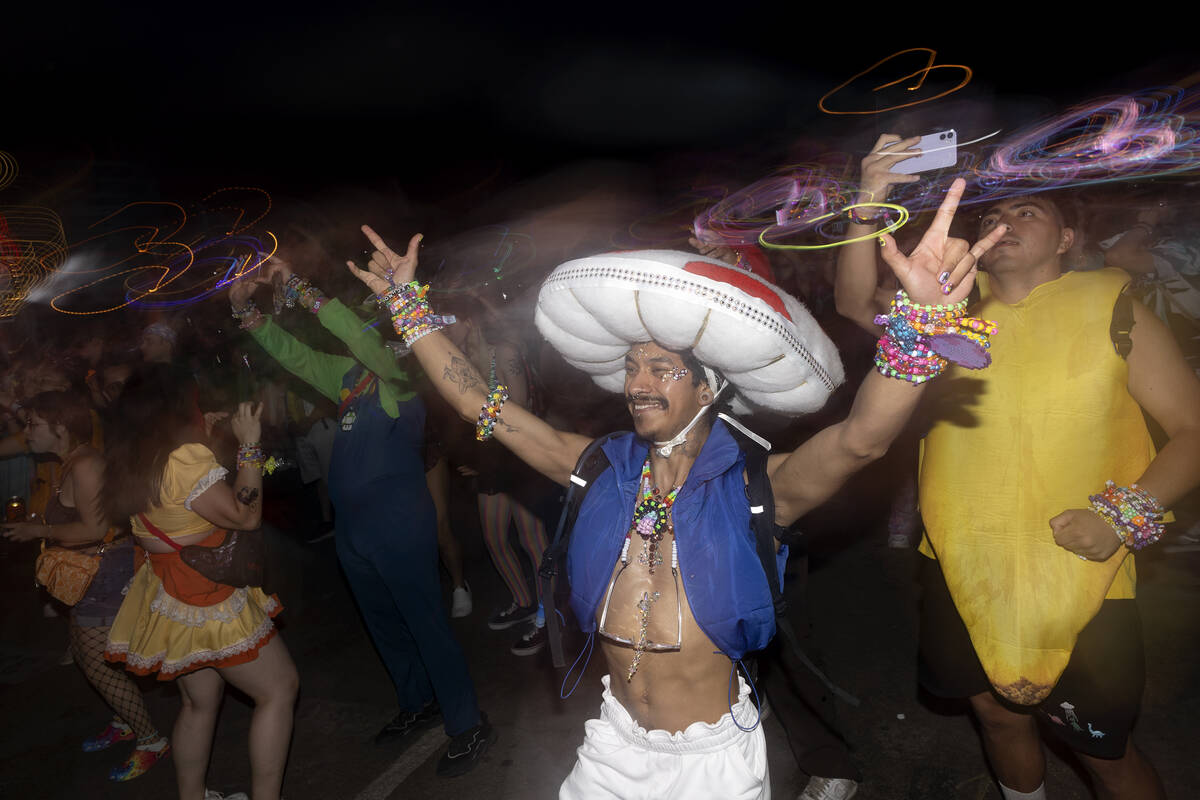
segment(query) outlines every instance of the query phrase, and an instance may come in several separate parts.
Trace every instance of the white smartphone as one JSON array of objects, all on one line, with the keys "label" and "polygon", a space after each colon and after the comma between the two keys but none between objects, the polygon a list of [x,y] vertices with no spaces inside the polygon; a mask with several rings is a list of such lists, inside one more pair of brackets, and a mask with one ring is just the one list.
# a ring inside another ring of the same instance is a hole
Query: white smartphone
[{"label": "white smartphone", "polygon": [[902,174],[914,174],[953,166],[957,160],[956,143],[957,145],[956,131],[952,129],[923,135],[915,148],[920,150],[921,154],[900,162],[891,168],[892,172]]}]

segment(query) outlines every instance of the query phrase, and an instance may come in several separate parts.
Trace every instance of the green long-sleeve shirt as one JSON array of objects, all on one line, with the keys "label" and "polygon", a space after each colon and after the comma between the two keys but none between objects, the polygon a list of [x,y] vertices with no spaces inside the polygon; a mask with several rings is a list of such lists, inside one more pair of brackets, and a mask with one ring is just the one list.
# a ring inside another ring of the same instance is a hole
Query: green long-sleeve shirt
[{"label": "green long-sleeve shirt", "polygon": [[250,331],[252,337],[281,365],[335,403],[339,403],[346,373],[360,364],[379,378],[378,390],[381,407],[392,418],[398,417],[398,403],[414,398],[407,373],[399,367],[391,350],[386,346],[377,330],[364,324],[360,318],[338,300],[332,299],[322,304],[316,317],[323,326],[347,345],[354,358],[316,351],[298,340],[267,316],[264,324]]}]

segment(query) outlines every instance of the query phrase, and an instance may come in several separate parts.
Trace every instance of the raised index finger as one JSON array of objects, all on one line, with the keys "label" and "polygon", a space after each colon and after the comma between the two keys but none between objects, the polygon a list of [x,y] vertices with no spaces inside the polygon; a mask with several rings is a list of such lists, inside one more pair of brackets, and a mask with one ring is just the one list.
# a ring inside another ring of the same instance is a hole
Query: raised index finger
[{"label": "raised index finger", "polygon": [[927,232],[936,234],[947,235],[966,185],[962,178],[957,178],[952,183]]},{"label": "raised index finger", "polygon": [[393,252],[383,239],[369,226],[364,224],[360,228],[375,248],[380,251],[386,254],[392,254]]}]

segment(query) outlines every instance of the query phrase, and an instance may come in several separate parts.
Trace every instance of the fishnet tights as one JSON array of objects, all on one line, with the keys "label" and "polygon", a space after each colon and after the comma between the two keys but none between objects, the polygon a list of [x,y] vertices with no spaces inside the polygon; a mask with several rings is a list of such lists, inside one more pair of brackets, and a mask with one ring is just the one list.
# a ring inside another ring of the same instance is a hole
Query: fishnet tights
[{"label": "fishnet tights", "polygon": [[70,648],[76,663],[81,669],[89,682],[115,712],[118,718],[130,726],[140,741],[158,737],[158,733],[151,720],[140,689],[123,668],[105,660],[103,655],[109,632],[109,627],[82,627],[72,624],[69,629]]}]

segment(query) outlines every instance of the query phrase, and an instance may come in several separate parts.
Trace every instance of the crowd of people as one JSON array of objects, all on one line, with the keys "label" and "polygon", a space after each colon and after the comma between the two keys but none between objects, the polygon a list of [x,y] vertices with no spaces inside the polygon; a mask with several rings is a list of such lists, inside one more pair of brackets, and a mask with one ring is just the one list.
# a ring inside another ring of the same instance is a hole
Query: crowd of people
[{"label": "crowd of people", "polygon": [[[832,496],[850,476],[891,449],[909,476],[898,482],[888,544],[920,548],[920,681],[933,695],[966,700],[979,721],[984,750],[1005,799],[1046,797],[1038,719],[1081,759],[1102,798],[1162,798],[1161,781],[1131,736],[1145,682],[1133,552],[1166,536],[1176,550],[1200,546],[1194,491],[1200,480],[1200,245],[1182,219],[1180,193],[1151,188],[1121,213],[1086,220],[1070,192],[1018,194],[981,208],[977,226],[958,207],[965,186],[959,181],[903,248],[880,229],[887,212],[851,212],[843,248],[811,269],[772,261],[762,250],[692,241],[695,252],[637,251],[587,256],[555,269],[540,288],[535,321],[543,342],[480,303],[442,295],[417,281],[421,235],[396,250],[365,225],[370,257],[346,265],[377,301],[365,307],[319,288],[319,267],[275,257],[227,289],[233,321],[222,339],[192,337],[182,317],[161,316],[135,331],[82,326],[47,343],[8,337],[0,393],[0,483],[24,508],[3,531],[11,541],[45,540],[51,552],[91,558],[90,584],[69,603],[69,655],[114,715],[105,729],[81,743],[88,752],[134,743],[109,778],[132,781],[170,755],[181,800],[219,799],[205,781],[224,685],[229,682],[254,702],[248,745],[254,800],[277,800],[284,781],[300,677],[273,619],[285,610],[252,546],[267,506],[263,475],[296,461],[312,502],[304,536],[315,543],[332,535],[339,564],[396,693],[396,716],[375,736],[376,745],[401,746],[439,725],[449,739],[436,768],[447,779],[476,768],[497,736],[449,618],[472,616],[475,606],[450,518],[452,472],[472,479],[482,538],[507,595],[486,626],[514,632],[513,655],[545,653],[557,620],[572,620],[607,665],[599,717],[591,721],[559,797],[770,797],[761,693],[780,717],[799,766],[810,778],[803,800],[849,800],[860,779],[843,739],[821,720],[813,673],[797,650],[785,607],[803,605],[783,578],[795,522]],[[767,454],[735,415],[756,408],[793,418],[820,410],[845,379],[857,384],[794,450]],[[862,163],[861,202],[886,197],[891,185],[921,179],[893,171],[917,141],[885,134]],[[536,579],[560,506],[578,494],[559,582],[569,588],[569,609],[543,594]],[[619,397],[605,414],[546,385],[547,357],[583,371]],[[157,730],[133,674],[176,682],[182,702],[169,737]],[[835,312],[872,335],[840,326],[837,347],[821,329]]]}]

